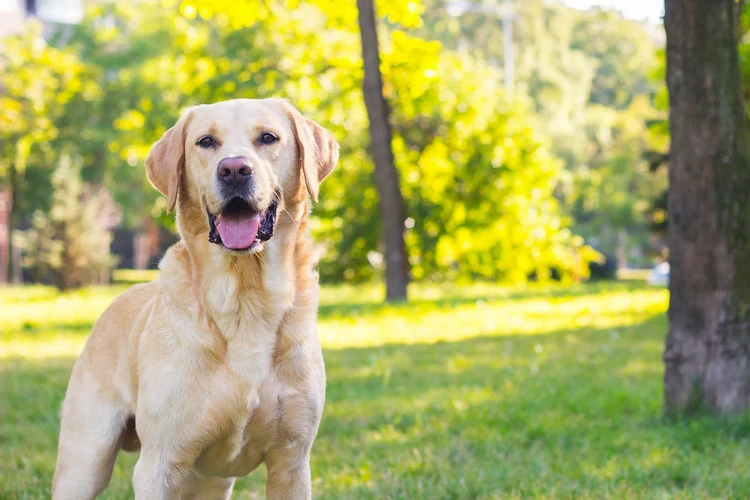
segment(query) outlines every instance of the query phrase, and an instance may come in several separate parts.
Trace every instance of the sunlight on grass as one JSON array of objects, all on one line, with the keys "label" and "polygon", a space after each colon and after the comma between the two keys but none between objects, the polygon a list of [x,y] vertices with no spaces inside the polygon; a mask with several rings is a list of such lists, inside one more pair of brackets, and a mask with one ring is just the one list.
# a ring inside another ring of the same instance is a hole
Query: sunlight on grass
[{"label": "sunlight on grass", "polygon": [[394,343],[411,344],[462,340],[479,336],[544,334],[564,328],[574,329],[583,327],[612,328],[632,325],[654,315],[666,311],[666,292],[662,290],[627,291],[614,289],[600,293],[596,296],[527,298],[511,300],[501,297],[442,303],[417,301],[413,304],[381,307],[373,311],[354,308],[347,314],[324,318],[319,327],[323,346],[330,348],[365,347]]},{"label": "sunlight on grass", "polygon": [[41,359],[59,357],[77,357],[83,349],[86,340],[86,336],[76,333],[71,333],[66,335],[64,332],[59,335],[54,337],[47,337],[42,341],[35,338],[24,335],[20,335],[13,341],[0,343],[0,359],[18,357],[26,359]]},{"label": "sunlight on grass", "polygon": [[[551,287],[509,288],[487,285],[458,288],[450,286],[413,286],[411,303],[390,305],[381,303],[382,287],[372,285],[363,287],[342,286],[323,288],[319,329],[323,347],[333,349],[376,346],[393,343],[411,344],[462,340],[479,336],[541,334],[564,328],[574,329],[583,327],[612,328],[627,326],[664,311],[666,306],[666,291],[661,289],[631,289],[621,285],[608,285],[599,289],[578,287],[567,290]],[[126,290],[127,286],[101,287],[61,294],[47,287],[10,288],[0,291],[0,358],[21,357],[31,359],[78,355],[95,320],[117,295]],[[600,291],[594,298],[587,292]]]},{"label": "sunlight on grass", "polygon": [[128,286],[106,287],[94,287],[89,289],[61,294],[48,287],[32,286],[34,287],[12,287],[0,290],[0,359],[17,356],[29,359],[66,356],[76,356],[80,352],[93,324],[98,317],[109,305],[115,297],[126,290]]},{"label": "sunlight on grass", "polygon": [[[325,349],[327,388],[325,413],[312,455],[313,490],[315,498],[338,499],[425,498],[435,499],[476,498],[750,498],[750,477],[745,473],[750,439],[750,416],[727,420],[705,418],[673,423],[662,420],[662,354],[666,323],[667,291],[634,282],[569,287],[543,286],[508,288],[486,284],[463,287],[436,285],[412,287],[410,304],[382,305],[382,286],[324,286],[320,310],[320,330]],[[54,463],[61,402],[73,362],[97,316],[125,286],[62,294],[41,286],[0,290],[0,498],[48,498]],[[120,454],[105,499],[132,499],[131,477],[137,454]],[[236,482],[234,499],[263,499],[265,472],[263,468]]]}]

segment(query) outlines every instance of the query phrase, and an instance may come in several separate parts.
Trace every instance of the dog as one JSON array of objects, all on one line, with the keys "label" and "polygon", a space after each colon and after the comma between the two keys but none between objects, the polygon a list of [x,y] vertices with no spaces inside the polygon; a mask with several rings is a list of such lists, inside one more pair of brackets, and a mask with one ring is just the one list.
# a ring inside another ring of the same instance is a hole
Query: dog
[{"label": "dog", "polygon": [[246,476],[263,462],[267,468],[266,498],[273,499],[302,499],[311,497],[310,451],[320,423],[325,399],[325,369],[316,326],[319,288],[308,224],[312,200],[317,201],[320,184],[338,162],[338,144],[329,132],[281,99],[239,99],[189,108],[153,146],[145,162],[149,181],[166,197],[168,211],[175,209],[181,241],[169,248],[161,262],[159,280],[133,287],[116,299],[97,321],[72,372],[62,409],[58,456],[52,489],[53,500],[93,499],[107,488],[118,450],[141,451],[132,477],[136,500],[229,499],[236,477]]}]

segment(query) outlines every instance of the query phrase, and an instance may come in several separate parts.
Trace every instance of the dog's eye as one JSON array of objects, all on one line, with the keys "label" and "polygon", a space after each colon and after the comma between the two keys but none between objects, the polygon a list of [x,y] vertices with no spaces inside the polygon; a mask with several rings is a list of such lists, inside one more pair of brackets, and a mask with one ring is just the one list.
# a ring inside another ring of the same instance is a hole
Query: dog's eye
[{"label": "dog's eye", "polygon": [[214,139],[212,137],[208,136],[203,136],[196,144],[203,148],[208,148],[212,147],[215,143]]},{"label": "dog's eye", "polygon": [[270,133],[263,133],[260,138],[260,142],[264,144],[270,144],[274,143],[278,141],[278,138],[274,135]]}]

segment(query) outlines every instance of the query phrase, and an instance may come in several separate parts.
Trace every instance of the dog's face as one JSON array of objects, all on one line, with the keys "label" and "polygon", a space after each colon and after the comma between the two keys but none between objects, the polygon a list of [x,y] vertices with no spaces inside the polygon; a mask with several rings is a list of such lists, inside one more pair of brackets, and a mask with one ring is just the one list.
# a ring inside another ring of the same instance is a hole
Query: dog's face
[{"label": "dog's face", "polygon": [[153,147],[146,161],[148,176],[153,185],[167,197],[169,211],[174,207],[179,192],[182,209],[184,204],[194,214],[197,207],[203,215],[209,241],[232,253],[254,253],[262,250],[264,242],[273,236],[278,212],[285,202],[296,201],[305,189],[316,201],[320,182],[332,171],[338,158],[338,144],[327,131],[312,121],[303,117],[285,101],[275,99],[257,100],[238,99],[210,105],[197,106],[186,111],[180,119]]}]

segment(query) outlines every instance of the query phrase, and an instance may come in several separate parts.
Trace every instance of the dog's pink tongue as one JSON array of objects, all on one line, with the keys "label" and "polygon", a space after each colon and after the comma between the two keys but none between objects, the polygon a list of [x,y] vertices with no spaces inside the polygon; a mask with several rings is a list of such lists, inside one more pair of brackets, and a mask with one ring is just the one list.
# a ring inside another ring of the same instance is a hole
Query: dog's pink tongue
[{"label": "dog's pink tongue", "polygon": [[249,247],[255,239],[259,228],[260,220],[260,214],[254,214],[241,213],[237,214],[219,215],[216,226],[224,246],[231,249],[244,249]]}]

